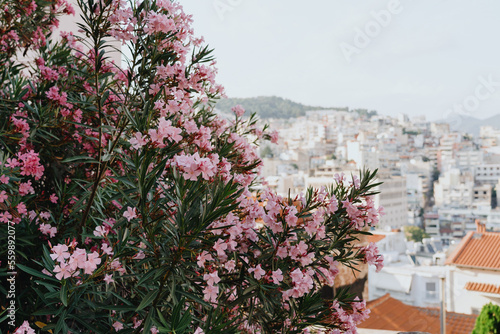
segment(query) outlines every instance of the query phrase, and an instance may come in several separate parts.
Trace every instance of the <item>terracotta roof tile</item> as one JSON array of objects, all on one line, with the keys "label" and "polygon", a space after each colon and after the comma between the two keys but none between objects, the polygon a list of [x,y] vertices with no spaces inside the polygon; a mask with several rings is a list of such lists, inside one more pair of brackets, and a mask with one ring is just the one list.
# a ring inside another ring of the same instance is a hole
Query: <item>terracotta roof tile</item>
[{"label": "terracotta roof tile", "polygon": [[[450,312],[446,312],[446,332],[453,334],[470,334],[475,326],[477,315],[470,315],[458,313]],[[429,316],[434,317],[440,323],[440,310],[436,308],[429,308],[417,307],[418,310],[425,313]]]},{"label": "terracotta roof tile", "polygon": [[[357,327],[362,328],[401,331],[416,331],[427,332],[433,334],[440,334],[440,328],[439,309],[421,308],[407,305],[402,302],[391,297],[389,293],[377,299],[368,302],[367,307],[371,309],[370,317]],[[454,313],[447,312],[447,334],[468,334],[472,331],[477,316]]]},{"label": "terracotta roof tile", "polygon": [[500,270],[500,256],[493,256],[491,255],[500,253],[500,233],[490,232],[481,233],[473,232],[469,232],[464,238],[452,255],[447,259],[446,264],[452,264],[458,266],[463,266],[487,269]]},{"label": "terracotta roof tile", "polygon": [[377,234],[372,234],[374,235],[370,235],[367,237],[367,241],[370,242],[376,243],[381,240],[385,238],[385,235]]},{"label": "terracotta roof tile", "polygon": [[471,282],[467,282],[465,286],[465,289],[471,291],[485,292],[487,293],[500,294],[500,286],[492,284],[482,283]]}]

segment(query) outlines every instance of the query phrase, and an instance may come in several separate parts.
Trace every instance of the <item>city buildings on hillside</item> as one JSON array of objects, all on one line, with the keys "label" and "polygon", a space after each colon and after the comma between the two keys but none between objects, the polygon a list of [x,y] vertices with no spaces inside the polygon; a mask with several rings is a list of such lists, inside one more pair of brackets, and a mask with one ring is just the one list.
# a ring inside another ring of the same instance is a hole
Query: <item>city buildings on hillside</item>
[{"label": "city buildings on hillside", "polygon": [[[333,183],[333,177],[336,173],[357,174],[364,168],[379,169],[379,181],[385,182],[379,187],[380,193],[377,204],[384,206],[386,214],[380,221],[382,228],[392,229],[408,225],[420,226],[434,237],[457,242],[470,230],[474,229],[474,220],[480,218],[490,230],[500,230],[500,211],[496,210],[497,194],[500,177],[500,143],[500,130],[491,127],[481,127],[480,136],[475,137],[471,135],[452,131],[448,124],[425,121],[422,117],[410,118],[403,114],[396,117],[373,115],[342,108],[309,112],[305,116],[295,119],[270,121],[271,126],[280,130],[280,141],[278,145],[263,144],[260,151],[265,152],[263,174],[276,191],[284,195],[301,193],[309,186],[320,187]],[[430,219],[428,214],[438,215]]]},{"label": "city buildings on hillside", "polygon": [[[385,267],[377,274],[373,268],[368,269],[368,295],[375,309],[389,304],[410,307],[412,314],[418,314],[424,318],[436,316],[435,308],[440,304],[440,286],[444,279],[447,309],[450,313],[450,318],[471,320],[488,301],[500,305],[500,264],[492,260],[500,258],[492,255],[500,252],[500,215],[497,198],[500,182],[500,130],[490,126],[481,128],[479,137],[453,131],[448,124],[428,122],[423,118],[410,118],[404,115],[397,118],[379,115],[370,116],[346,109],[308,112],[299,119],[271,122],[272,127],[282,128],[280,143],[261,147],[262,152],[267,152],[264,161],[264,177],[280,194],[294,196],[309,187],[320,187],[332,184],[336,173],[343,173],[349,178],[365,168],[378,169],[378,182],[384,182],[378,188],[375,203],[384,207],[386,215],[381,218],[376,235],[368,241],[376,243],[385,259]],[[408,242],[402,230],[409,225],[420,227],[425,234],[421,242]],[[365,327],[375,329],[391,329],[387,327]],[[409,330],[399,326],[396,330]],[[457,330],[449,333],[461,333]]]}]

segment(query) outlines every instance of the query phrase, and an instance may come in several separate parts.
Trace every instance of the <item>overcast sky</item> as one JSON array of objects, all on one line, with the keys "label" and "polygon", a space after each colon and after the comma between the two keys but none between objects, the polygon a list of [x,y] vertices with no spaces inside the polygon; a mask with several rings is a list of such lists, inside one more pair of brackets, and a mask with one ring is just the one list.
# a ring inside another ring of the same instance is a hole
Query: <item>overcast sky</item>
[{"label": "overcast sky", "polygon": [[429,119],[438,119],[452,110],[479,118],[484,118],[500,112],[500,0],[403,0],[399,1],[295,0],[180,0],[187,13],[193,14],[195,33],[204,36],[207,43],[214,48],[219,70],[218,81],[224,85],[229,97],[250,97],[262,95],[275,95],[311,105],[375,109],[384,114],[395,115],[402,112],[411,116],[423,114]]}]

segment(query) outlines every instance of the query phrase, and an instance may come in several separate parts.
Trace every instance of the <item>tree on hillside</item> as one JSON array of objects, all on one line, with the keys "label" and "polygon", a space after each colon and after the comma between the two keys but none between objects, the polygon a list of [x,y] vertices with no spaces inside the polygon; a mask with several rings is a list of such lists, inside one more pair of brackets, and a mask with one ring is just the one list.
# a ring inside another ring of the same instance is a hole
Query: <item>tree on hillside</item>
[{"label": "tree on hillside", "polygon": [[500,306],[492,303],[488,304],[484,305],[477,319],[476,318],[476,323],[474,328],[472,334],[500,334]]}]

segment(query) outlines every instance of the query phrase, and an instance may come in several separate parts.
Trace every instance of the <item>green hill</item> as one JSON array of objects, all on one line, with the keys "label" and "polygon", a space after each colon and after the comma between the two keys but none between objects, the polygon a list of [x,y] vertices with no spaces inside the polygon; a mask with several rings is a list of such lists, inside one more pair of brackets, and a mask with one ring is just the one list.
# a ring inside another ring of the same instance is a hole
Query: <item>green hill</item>
[{"label": "green hill", "polygon": [[369,111],[366,109],[350,109],[346,107],[342,108],[329,108],[314,106],[309,106],[286,99],[274,96],[259,96],[261,97],[245,98],[228,98],[219,100],[216,105],[217,109],[223,112],[229,113],[231,112],[231,108],[239,104],[249,113],[256,112],[259,117],[263,119],[272,118],[293,118],[303,116],[305,115],[306,111],[315,110],[335,110],[342,111],[357,112],[360,116],[369,118],[374,115],[378,115],[376,111]]},{"label": "green hill", "polygon": [[239,104],[246,110],[249,112],[256,112],[260,118],[292,118],[302,116],[304,116],[306,111],[311,110],[325,110],[329,108],[309,106],[294,102],[290,100],[274,96],[259,96],[261,97],[247,98],[232,98],[222,99],[217,102],[216,108],[224,112],[231,112],[231,108]]}]

